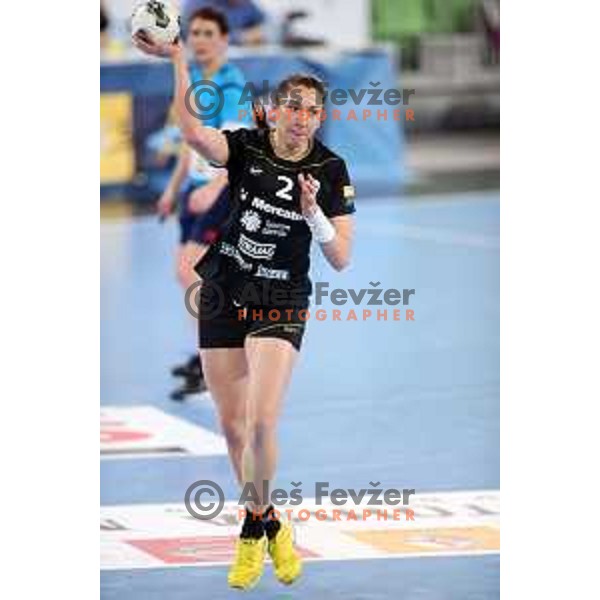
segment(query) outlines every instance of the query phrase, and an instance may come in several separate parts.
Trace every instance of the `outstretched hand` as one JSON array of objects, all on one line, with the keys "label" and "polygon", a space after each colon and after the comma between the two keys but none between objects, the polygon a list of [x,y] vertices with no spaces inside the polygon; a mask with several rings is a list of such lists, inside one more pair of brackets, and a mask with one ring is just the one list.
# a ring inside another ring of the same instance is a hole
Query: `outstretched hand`
[{"label": "outstretched hand", "polygon": [[173,43],[158,43],[153,40],[141,29],[132,36],[132,40],[134,44],[138,49],[147,54],[159,57],[168,58],[172,58],[183,50],[180,40],[176,39]]}]

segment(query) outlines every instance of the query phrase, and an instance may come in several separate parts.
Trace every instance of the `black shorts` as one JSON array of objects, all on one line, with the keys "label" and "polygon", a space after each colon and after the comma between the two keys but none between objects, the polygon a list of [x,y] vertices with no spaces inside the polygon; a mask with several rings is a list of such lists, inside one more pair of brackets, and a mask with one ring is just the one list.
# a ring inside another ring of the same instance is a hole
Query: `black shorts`
[{"label": "black shorts", "polygon": [[296,350],[300,350],[308,316],[307,309],[298,307],[250,306],[238,306],[225,288],[208,283],[201,286],[199,308],[199,345],[200,349],[215,348],[242,348],[247,336],[282,339],[291,343]]}]

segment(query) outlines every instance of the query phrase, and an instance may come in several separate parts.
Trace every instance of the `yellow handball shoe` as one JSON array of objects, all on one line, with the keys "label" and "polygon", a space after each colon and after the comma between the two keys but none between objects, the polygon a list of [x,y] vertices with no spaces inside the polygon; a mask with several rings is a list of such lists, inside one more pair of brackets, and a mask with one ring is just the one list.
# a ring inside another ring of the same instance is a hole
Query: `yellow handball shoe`
[{"label": "yellow handball shoe", "polygon": [[241,538],[236,541],[236,552],[234,562],[229,571],[228,576],[229,587],[245,590],[252,588],[259,580],[263,572],[264,561],[267,542],[265,536],[258,539]]},{"label": "yellow handball shoe", "polygon": [[302,566],[300,557],[294,548],[293,541],[293,531],[291,526],[287,523],[281,522],[281,527],[273,540],[269,540],[268,545],[268,551],[273,563],[277,579],[284,584],[289,585],[299,578],[302,570]]}]

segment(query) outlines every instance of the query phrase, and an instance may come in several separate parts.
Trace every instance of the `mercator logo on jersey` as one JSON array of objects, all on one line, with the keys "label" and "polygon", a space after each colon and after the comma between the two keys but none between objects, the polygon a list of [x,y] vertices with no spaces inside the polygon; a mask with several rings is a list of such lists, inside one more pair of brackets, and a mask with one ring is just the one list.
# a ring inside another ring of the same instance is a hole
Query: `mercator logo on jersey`
[{"label": "mercator logo on jersey", "polygon": [[259,259],[269,260],[273,258],[275,252],[276,244],[266,244],[257,242],[249,238],[243,234],[240,234],[238,246],[241,252],[255,259]]},{"label": "mercator logo on jersey", "polygon": [[252,201],[252,205],[253,207],[269,214],[281,217],[281,218],[296,221],[301,221],[305,219],[301,214],[292,210],[286,209],[269,204],[260,198],[254,197]]}]

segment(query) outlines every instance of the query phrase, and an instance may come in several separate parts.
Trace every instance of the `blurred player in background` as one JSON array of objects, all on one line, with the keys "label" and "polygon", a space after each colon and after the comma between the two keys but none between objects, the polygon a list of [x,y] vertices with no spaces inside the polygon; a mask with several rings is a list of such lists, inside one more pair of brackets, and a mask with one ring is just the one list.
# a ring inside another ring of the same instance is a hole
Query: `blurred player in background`
[{"label": "blurred player in background", "polygon": [[[221,226],[228,212],[227,170],[212,167],[199,153],[183,143],[179,159],[168,184],[158,203],[158,213],[164,218],[171,214],[178,203],[180,237],[177,255],[177,278],[185,291],[199,279],[193,268],[210,245],[218,239]],[[245,82],[243,75],[238,68],[227,62],[226,56],[229,38],[229,25],[225,16],[214,8],[208,7],[197,10],[190,16],[186,40],[195,62],[190,68],[190,79],[192,83],[208,79],[218,85],[223,94],[224,102],[220,112],[206,121],[206,125],[220,129],[234,130],[251,124],[250,117],[239,116],[250,113],[249,107],[239,104]],[[205,389],[202,368],[198,354],[195,348],[186,362],[173,368],[172,375],[184,378],[184,383],[171,394],[173,400],[183,400],[186,396]]]},{"label": "blurred player in background", "polygon": [[253,0],[182,0],[182,15],[184,28],[189,21],[191,16],[200,9],[210,7],[224,13],[229,24],[229,43],[237,45],[257,45],[264,41],[263,26],[265,22],[265,15]]}]

